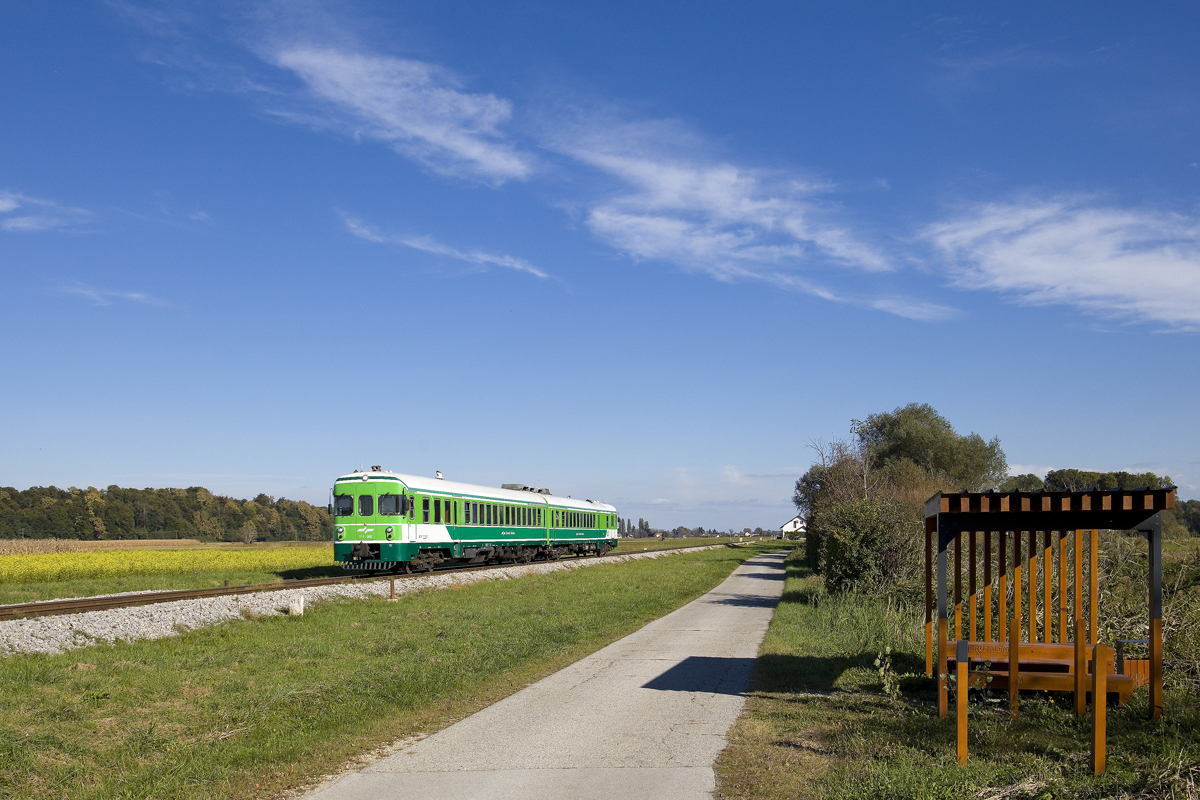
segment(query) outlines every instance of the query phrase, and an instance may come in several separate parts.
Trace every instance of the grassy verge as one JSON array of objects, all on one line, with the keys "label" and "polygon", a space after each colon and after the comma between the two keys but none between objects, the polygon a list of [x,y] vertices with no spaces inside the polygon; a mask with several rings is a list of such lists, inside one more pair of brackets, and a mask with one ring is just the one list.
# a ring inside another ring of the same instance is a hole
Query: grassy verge
[{"label": "grassy verge", "polygon": [[323,602],[299,618],[278,617],[241,621],[164,640],[92,648],[58,656],[16,655],[0,661],[0,797],[47,798],[154,798],[265,797],[332,771],[352,756],[405,736],[432,732],[601,647],[711,589],[744,560],[771,547],[715,550],[416,594],[396,601]]},{"label": "grassy verge", "polygon": [[[1108,773],[1092,777],[1089,764],[1090,720],[1074,716],[1069,694],[1023,693],[1019,721],[1010,720],[1006,703],[971,695],[969,765],[960,768],[955,759],[954,720],[937,717],[935,683],[924,677],[924,645],[917,609],[861,596],[833,599],[801,565],[799,550],[790,559],[784,595],[762,647],[747,706],[717,764],[722,797],[771,800],[786,798],[984,798],[1197,797],[1195,782],[1200,776],[1200,703],[1184,688],[1167,691],[1164,722],[1148,722],[1146,688],[1139,691],[1125,707],[1108,710]],[[892,647],[891,666],[902,692],[899,700],[888,699],[875,660],[886,647]]]}]

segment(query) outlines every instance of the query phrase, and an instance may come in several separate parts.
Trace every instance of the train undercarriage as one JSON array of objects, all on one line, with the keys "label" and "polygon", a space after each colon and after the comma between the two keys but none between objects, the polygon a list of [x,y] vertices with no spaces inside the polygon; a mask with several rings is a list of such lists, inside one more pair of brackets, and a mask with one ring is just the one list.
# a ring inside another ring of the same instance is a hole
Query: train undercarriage
[{"label": "train undercarriage", "polygon": [[460,557],[454,557],[452,549],[422,548],[410,561],[380,561],[378,547],[364,543],[356,544],[353,554],[355,560],[342,562],[342,568],[346,573],[371,575],[394,574],[408,574],[430,572],[440,567],[522,564],[538,561],[552,561],[567,556],[602,555],[616,547],[615,541],[554,544],[470,547],[462,549]]}]

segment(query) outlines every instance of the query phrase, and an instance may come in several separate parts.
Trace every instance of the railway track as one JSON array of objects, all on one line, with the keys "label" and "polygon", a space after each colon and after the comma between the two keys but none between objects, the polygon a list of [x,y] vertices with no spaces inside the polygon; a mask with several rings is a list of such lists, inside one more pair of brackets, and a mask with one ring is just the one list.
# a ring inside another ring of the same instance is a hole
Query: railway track
[{"label": "railway track", "polygon": [[[199,589],[158,591],[45,601],[0,606],[0,621],[89,612],[204,598],[287,590],[357,581],[413,579],[441,572],[465,572],[484,571],[539,562],[514,562],[490,565],[449,567],[421,573],[376,575],[354,575],[325,578],[285,580],[280,582]],[[660,548],[653,550],[611,552],[605,555],[627,555],[643,552],[666,552],[704,547],[709,545]],[[577,558],[597,558],[593,555]]]}]

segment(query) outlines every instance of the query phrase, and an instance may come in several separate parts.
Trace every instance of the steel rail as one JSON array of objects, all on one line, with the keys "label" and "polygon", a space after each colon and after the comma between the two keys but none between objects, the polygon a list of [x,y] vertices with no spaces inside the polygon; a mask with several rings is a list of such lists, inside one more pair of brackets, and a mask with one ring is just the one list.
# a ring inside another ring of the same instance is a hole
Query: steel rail
[{"label": "steel rail", "polygon": [[[74,598],[7,605],[0,605],[0,621],[107,610],[203,598],[288,590],[356,581],[401,580],[418,578],[438,573],[483,571],[509,567],[552,562],[544,560],[524,562],[518,561],[487,565],[445,567],[426,572],[339,576],[327,578],[285,580],[280,582],[199,589],[175,590],[119,594],[95,597]],[[646,552],[665,552],[704,548],[713,545],[694,545],[683,547],[660,548],[621,552],[611,551],[599,557],[594,554],[576,556],[576,558],[589,558],[628,555]]]}]

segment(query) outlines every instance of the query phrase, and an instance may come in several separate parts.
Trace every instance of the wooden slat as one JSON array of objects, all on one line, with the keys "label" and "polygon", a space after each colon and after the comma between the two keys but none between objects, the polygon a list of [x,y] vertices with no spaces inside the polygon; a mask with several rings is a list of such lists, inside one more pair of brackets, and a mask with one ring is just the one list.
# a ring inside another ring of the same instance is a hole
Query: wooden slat
[{"label": "wooden slat", "polygon": [[[1020,639],[1022,622],[1022,570],[1021,547],[1021,536],[1019,531],[1013,531],[1013,571],[1012,580],[1014,594],[1012,624],[1016,626],[1018,639]],[[1010,630],[1010,641],[1013,633]]]},{"label": "wooden slat", "polygon": [[[1015,616],[1011,622],[1009,633],[1009,699],[1011,716],[1014,720],[1018,718],[1019,708],[1020,666],[1020,616]],[[1019,542],[1019,535],[1016,540]]]},{"label": "wooden slat", "polygon": [[1051,532],[1046,530],[1043,534],[1043,546],[1042,581],[1043,595],[1042,616],[1043,642],[1052,642],[1051,619],[1050,614],[1052,595],[1052,574],[1053,556]]},{"label": "wooden slat", "polygon": [[1082,617],[1077,614],[1075,622],[1074,639],[1074,677],[1075,709],[1077,716],[1083,716],[1086,712],[1085,685],[1086,669],[1086,648],[1087,644],[1082,626]]},{"label": "wooden slat", "polygon": [[1090,607],[1089,642],[1095,644],[1098,640],[1098,580],[1099,576],[1098,559],[1098,530],[1092,529],[1090,540]]},{"label": "wooden slat", "polygon": [[1083,618],[1082,596],[1083,576],[1083,547],[1082,530],[1075,529],[1073,554],[1074,574],[1074,619],[1077,627],[1076,636],[1081,636],[1079,626]]},{"label": "wooden slat", "polygon": [[1150,619],[1150,638],[1149,680],[1151,699],[1151,718],[1160,719],[1163,713],[1163,682],[1162,665],[1163,639],[1161,619]]},{"label": "wooden slat", "polygon": [[977,611],[978,599],[977,594],[976,579],[977,567],[976,531],[970,531],[969,536],[968,593],[969,615],[969,631],[968,640],[978,640]]},{"label": "wooden slat", "polygon": [[[1057,691],[1068,692],[1072,690],[1074,677],[1071,673],[1032,671],[1023,663],[1019,671],[1018,678],[1020,691]],[[976,672],[969,672],[969,685],[973,688],[990,688],[994,690],[1010,690],[1009,671],[1005,669],[992,669],[988,673]],[[1106,694],[1116,694],[1122,702],[1130,696],[1136,688],[1132,677],[1111,673],[1106,673]],[[1085,678],[1085,700],[1091,695],[1092,683],[1090,673]],[[993,678],[989,684],[986,679],[989,674]]]},{"label": "wooden slat", "polygon": [[1027,641],[1032,643],[1038,641],[1037,620],[1038,591],[1037,586],[1038,572],[1037,539],[1036,531],[1028,531],[1028,570],[1029,620]]},{"label": "wooden slat", "polygon": [[1103,666],[1106,647],[1103,643],[1097,643],[1094,654],[1092,682],[1092,700],[1093,704],[1092,725],[1092,764],[1094,774],[1099,775],[1105,773],[1106,761],[1106,737],[1107,671]]},{"label": "wooden slat", "polygon": [[1067,574],[1066,567],[1067,563],[1066,542],[1067,531],[1059,531],[1058,542],[1058,583],[1059,605],[1059,626],[1057,642],[1067,642]]},{"label": "wooden slat", "polygon": [[992,610],[992,597],[993,593],[992,580],[992,552],[991,531],[984,531],[984,550],[983,559],[985,592],[983,600],[984,640],[993,641]]},{"label": "wooden slat", "polygon": [[997,553],[998,578],[997,597],[997,617],[999,625],[997,641],[1007,641],[1008,605],[1007,599],[1008,565],[1007,532],[1002,530],[999,534]]},{"label": "wooden slat", "polygon": [[955,535],[954,544],[954,592],[955,604],[954,608],[955,630],[955,639],[962,639],[962,601],[961,568],[962,532]]},{"label": "wooden slat", "polygon": [[960,642],[957,653],[956,664],[956,710],[957,754],[959,763],[965,765],[967,761],[967,749],[968,675],[969,659],[964,657],[966,653],[965,642]]},{"label": "wooden slat", "polygon": [[[938,668],[937,677],[938,683],[939,717],[944,719],[948,714],[947,677],[949,657],[950,650],[944,646],[939,646],[938,653]],[[939,616],[938,623],[938,642],[945,642],[948,637],[948,623],[944,617]]]}]

